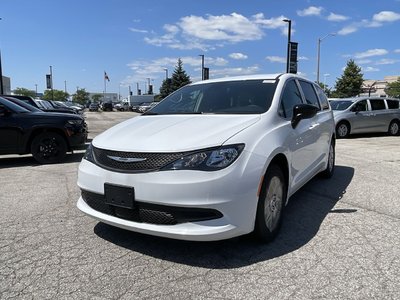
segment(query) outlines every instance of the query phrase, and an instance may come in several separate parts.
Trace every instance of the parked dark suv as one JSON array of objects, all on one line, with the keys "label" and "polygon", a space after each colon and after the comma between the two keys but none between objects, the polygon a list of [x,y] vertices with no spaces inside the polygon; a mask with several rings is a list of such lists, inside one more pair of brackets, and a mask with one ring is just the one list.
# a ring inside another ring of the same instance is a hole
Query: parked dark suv
[{"label": "parked dark suv", "polygon": [[0,95],[1,97],[8,98],[10,97],[18,99],[23,101],[43,111],[48,112],[68,113],[71,114],[77,114],[79,113],[75,110],[71,108],[63,107],[56,107],[50,102],[49,102],[45,100],[37,100],[35,101],[32,97],[20,95]]},{"label": "parked dark suv", "polygon": [[63,160],[67,151],[71,151],[76,147],[81,146],[86,142],[87,136],[87,129],[85,121],[81,116],[72,114],[41,112],[43,111],[31,111],[0,96],[0,155],[9,154],[25,154],[32,153],[33,157],[40,163],[55,163]]}]

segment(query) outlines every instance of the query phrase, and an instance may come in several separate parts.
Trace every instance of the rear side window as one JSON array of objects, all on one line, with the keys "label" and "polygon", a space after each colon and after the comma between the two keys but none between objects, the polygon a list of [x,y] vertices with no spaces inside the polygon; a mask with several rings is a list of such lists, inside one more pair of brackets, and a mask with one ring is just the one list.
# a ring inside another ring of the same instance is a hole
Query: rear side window
[{"label": "rear side window", "polygon": [[321,88],[317,87],[315,87],[316,91],[318,96],[323,110],[328,110],[329,108],[329,103],[327,98],[325,94]]},{"label": "rear side window", "polygon": [[374,110],[384,110],[386,108],[385,105],[384,100],[376,99],[370,99],[371,109]]},{"label": "rear side window", "polygon": [[293,107],[298,104],[303,104],[300,92],[295,81],[293,80],[292,80],[288,82],[287,83],[284,89],[282,96],[280,108],[280,115],[286,118],[292,118],[293,112]]},{"label": "rear side window", "polygon": [[321,108],[319,103],[318,98],[313,87],[310,83],[302,81],[299,81],[301,87],[303,91],[305,98],[307,104],[310,104],[315,106],[319,108]]},{"label": "rear side window", "polygon": [[389,109],[399,109],[399,104],[400,102],[395,100],[386,100],[387,104]]}]

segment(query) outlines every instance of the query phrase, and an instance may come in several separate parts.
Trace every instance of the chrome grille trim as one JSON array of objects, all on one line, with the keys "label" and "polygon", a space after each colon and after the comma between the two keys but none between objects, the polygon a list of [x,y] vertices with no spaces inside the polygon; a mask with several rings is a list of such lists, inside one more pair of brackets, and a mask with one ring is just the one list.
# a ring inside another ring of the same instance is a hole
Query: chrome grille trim
[{"label": "chrome grille trim", "polygon": [[136,173],[156,171],[177,160],[186,154],[182,152],[174,153],[153,153],[131,152],[116,151],[97,148],[93,146],[93,154],[96,164],[102,167],[116,172],[129,173]]}]

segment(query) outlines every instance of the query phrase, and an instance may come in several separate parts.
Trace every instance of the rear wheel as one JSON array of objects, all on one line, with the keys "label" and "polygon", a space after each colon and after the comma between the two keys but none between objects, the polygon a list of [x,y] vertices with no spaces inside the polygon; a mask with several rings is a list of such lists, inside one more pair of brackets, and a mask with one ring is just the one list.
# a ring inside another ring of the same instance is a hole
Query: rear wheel
[{"label": "rear wheel", "polygon": [[328,158],[327,167],[325,170],[321,172],[321,176],[325,178],[331,178],[333,175],[335,167],[335,145],[333,140],[330,145],[329,150]]},{"label": "rear wheel", "polygon": [[342,122],[338,124],[336,128],[336,134],[338,138],[347,138],[350,133],[350,127],[346,122]]},{"label": "rear wheel", "polygon": [[276,165],[271,165],[267,171],[264,180],[258,202],[254,233],[256,238],[264,242],[268,242],[273,240],[279,231],[281,225],[283,209],[286,201],[287,189],[285,178],[281,168]]},{"label": "rear wheel", "polygon": [[394,120],[394,121],[391,122],[389,126],[389,130],[388,131],[389,135],[395,136],[399,135],[400,131],[400,126],[399,121]]},{"label": "rear wheel", "polygon": [[34,138],[31,144],[31,152],[34,158],[40,163],[44,164],[55,163],[59,162],[64,159],[67,149],[67,145],[63,137],[56,133],[49,132],[45,132],[40,134]]}]

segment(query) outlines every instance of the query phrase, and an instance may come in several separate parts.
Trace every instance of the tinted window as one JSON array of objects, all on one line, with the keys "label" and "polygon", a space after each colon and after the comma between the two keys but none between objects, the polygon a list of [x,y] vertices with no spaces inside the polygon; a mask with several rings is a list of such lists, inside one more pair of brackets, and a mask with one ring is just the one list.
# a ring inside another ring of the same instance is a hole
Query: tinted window
[{"label": "tinted window", "polygon": [[381,110],[385,109],[385,105],[384,100],[376,99],[370,99],[371,109],[374,110]]},{"label": "tinted window", "polygon": [[367,111],[368,109],[367,101],[366,100],[362,100],[362,101],[357,102],[352,109],[352,111]]},{"label": "tinted window", "polygon": [[286,85],[283,92],[281,101],[280,110],[280,114],[284,117],[288,118],[292,118],[293,112],[293,107],[297,104],[301,104],[302,100],[299,89],[298,88],[295,81],[291,79]]},{"label": "tinted window", "polygon": [[303,91],[305,98],[307,104],[310,104],[320,108],[320,104],[319,103],[318,98],[313,87],[310,83],[302,81],[299,81],[301,87]]},{"label": "tinted window", "polygon": [[316,91],[318,96],[323,110],[329,109],[329,105],[328,100],[325,94],[321,88],[317,87],[315,87]]},{"label": "tinted window", "polygon": [[333,101],[330,101],[330,105],[333,110],[345,110],[353,104],[353,102],[351,101],[331,100]]},{"label": "tinted window", "polygon": [[186,86],[178,90],[164,99],[156,106],[150,110],[147,114],[175,114],[206,113],[229,114],[257,114],[266,112],[269,108],[272,102],[276,87],[276,82],[266,82],[263,80],[247,80],[243,81],[232,81],[198,84]]},{"label": "tinted window", "polygon": [[0,98],[0,105],[3,105],[9,109],[15,112],[20,113],[25,113],[30,111],[12,102],[2,98]]},{"label": "tinted window", "polygon": [[395,100],[386,100],[387,104],[389,109],[399,109],[399,104],[400,102]]}]

